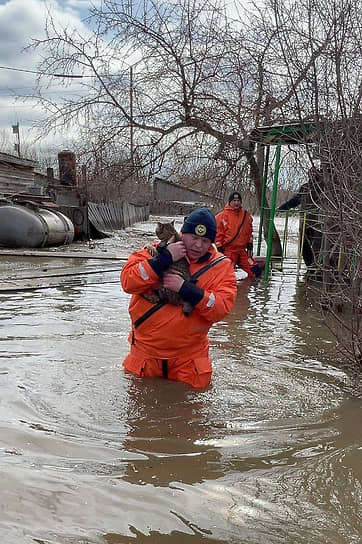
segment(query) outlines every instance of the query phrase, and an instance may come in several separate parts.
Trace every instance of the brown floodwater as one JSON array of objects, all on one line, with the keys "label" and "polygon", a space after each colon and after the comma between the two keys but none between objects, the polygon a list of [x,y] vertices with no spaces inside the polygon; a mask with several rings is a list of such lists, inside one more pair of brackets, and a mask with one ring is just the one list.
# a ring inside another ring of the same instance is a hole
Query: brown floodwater
[{"label": "brown floodwater", "polygon": [[[121,291],[118,271],[80,277],[54,288],[0,293],[0,540],[1,544],[207,544],[361,544],[361,506],[362,400],[356,393],[356,378],[346,371],[335,348],[334,341],[306,297],[303,276],[297,283],[295,275],[274,273],[268,281],[239,282],[237,301],[230,315],[211,329],[211,352],[214,368],[213,385],[205,392],[196,392],[179,383],[162,380],[142,380],[124,373],[121,363],[127,352],[129,296]],[[33,267],[31,259],[0,257],[1,270]]]}]

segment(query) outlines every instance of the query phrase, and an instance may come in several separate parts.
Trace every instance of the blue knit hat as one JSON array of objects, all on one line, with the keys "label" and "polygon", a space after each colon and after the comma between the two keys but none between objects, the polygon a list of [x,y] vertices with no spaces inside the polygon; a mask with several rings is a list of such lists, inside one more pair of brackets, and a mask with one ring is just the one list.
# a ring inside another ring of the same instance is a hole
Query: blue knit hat
[{"label": "blue knit hat", "polygon": [[182,233],[186,233],[195,234],[201,237],[206,237],[212,241],[210,242],[214,242],[216,237],[217,227],[216,220],[213,214],[209,209],[204,207],[205,208],[200,208],[193,211],[187,216],[181,230]]}]

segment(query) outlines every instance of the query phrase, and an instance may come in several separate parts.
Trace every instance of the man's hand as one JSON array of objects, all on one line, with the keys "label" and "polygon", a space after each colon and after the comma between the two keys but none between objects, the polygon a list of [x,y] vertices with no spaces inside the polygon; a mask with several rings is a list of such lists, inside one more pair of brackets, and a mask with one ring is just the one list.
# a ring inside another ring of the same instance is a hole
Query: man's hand
[{"label": "man's hand", "polygon": [[173,262],[175,262],[186,256],[186,248],[183,242],[181,241],[175,243],[171,243],[166,246],[167,249],[171,254]]},{"label": "man's hand", "polygon": [[168,273],[163,276],[162,285],[163,287],[171,290],[175,292],[179,292],[185,280],[179,274],[175,273]]}]

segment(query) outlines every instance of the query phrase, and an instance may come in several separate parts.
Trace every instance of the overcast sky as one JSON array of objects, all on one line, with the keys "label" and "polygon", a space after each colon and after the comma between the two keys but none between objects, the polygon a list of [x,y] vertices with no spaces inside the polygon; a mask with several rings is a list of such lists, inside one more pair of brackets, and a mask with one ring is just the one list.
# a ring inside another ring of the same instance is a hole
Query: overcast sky
[{"label": "overcast sky", "polygon": [[[24,103],[15,99],[15,95],[23,95],[32,94],[35,84],[36,75],[25,72],[5,69],[5,67],[23,70],[37,70],[38,58],[38,51],[23,51],[32,38],[43,38],[47,10],[49,9],[54,20],[65,26],[78,28],[83,26],[82,20],[87,16],[89,6],[102,0],[29,0],[0,0],[0,67],[0,119],[0,146],[3,146],[4,138],[16,143],[12,130],[12,125],[19,123],[21,141],[31,143],[35,132],[30,128],[33,123],[41,117],[42,113],[32,102]],[[48,92],[56,92],[55,88],[50,88]],[[46,146],[46,141],[42,145]]]}]

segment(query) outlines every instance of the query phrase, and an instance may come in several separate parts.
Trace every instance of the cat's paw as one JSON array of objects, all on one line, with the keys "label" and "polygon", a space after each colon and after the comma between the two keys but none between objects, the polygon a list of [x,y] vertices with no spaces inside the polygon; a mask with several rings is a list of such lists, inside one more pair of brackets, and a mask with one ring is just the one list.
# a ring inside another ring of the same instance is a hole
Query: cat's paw
[{"label": "cat's paw", "polygon": [[155,257],[153,256],[157,255],[157,251],[156,247],[151,244],[148,244],[144,246],[144,250],[145,249],[150,253],[151,257]]}]

